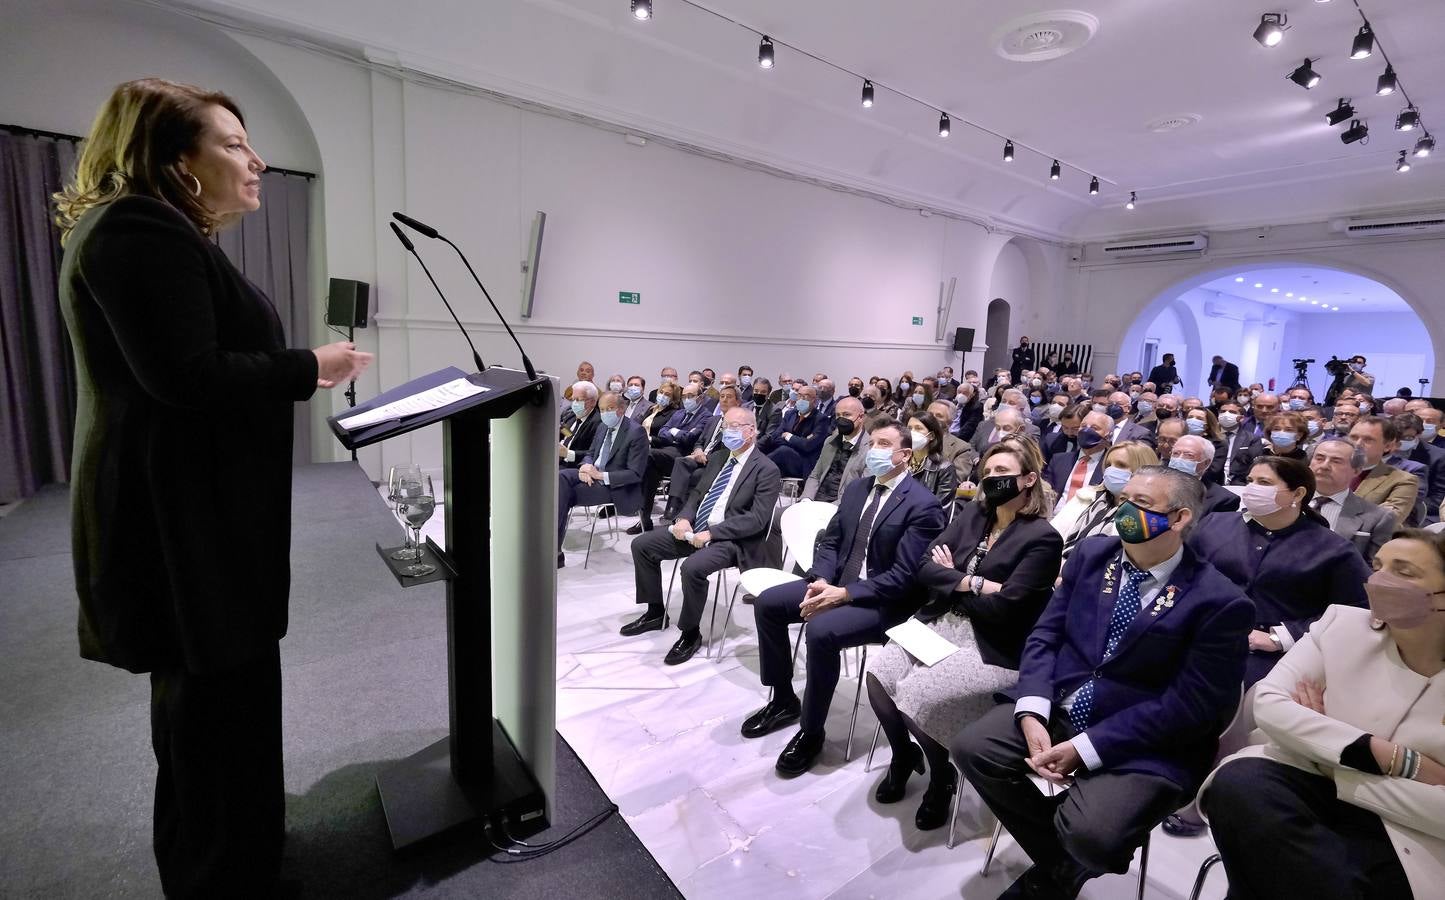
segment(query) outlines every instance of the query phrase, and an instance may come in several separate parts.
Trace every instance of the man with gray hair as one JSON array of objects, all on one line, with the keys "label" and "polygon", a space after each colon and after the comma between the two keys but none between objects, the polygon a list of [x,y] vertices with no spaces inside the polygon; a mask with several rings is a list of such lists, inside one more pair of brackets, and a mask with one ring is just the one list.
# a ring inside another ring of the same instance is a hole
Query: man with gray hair
[{"label": "man with gray hair", "polygon": [[1365,452],[1343,436],[1326,436],[1319,441],[1312,454],[1309,466],[1316,479],[1316,492],[1311,508],[1319,513],[1336,533],[1352,541],[1368,564],[1382,545],[1390,539],[1396,527],[1396,518],[1393,511],[1361,498],[1351,490],[1351,484],[1367,466]]},{"label": "man with gray hair", "polygon": [[558,449],[560,468],[575,469],[580,467],[583,458],[591,447],[598,427],[599,417],[596,411],[599,395],[597,387],[589,381],[577,381],[571,387],[570,405],[561,415]]},{"label": "man with gray hair", "polygon": [[[1202,436],[1183,434],[1174,438],[1167,464],[1170,468],[1199,479],[1205,488],[1200,511],[1201,517],[1216,512],[1237,512],[1240,508],[1240,499],[1238,495],[1217,483],[1204,484],[1202,480],[1210,468],[1215,456],[1216,449],[1212,442]],[[1180,420],[1169,420],[1160,430],[1167,430],[1180,427]]]}]

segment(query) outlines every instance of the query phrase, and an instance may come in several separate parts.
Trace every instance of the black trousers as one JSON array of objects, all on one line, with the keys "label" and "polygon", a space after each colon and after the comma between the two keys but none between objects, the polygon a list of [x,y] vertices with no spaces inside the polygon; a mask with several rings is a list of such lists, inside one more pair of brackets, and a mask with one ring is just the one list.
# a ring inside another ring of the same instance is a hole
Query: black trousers
[{"label": "black trousers", "polygon": [[662,565],[664,561],[683,559],[680,570],[684,600],[678,622],[679,628],[685,632],[698,629],[708,598],[708,579],[710,575],[738,564],[736,545],[725,541],[712,543],[700,549],[675,538],[667,528],[644,532],[632,542],[631,551],[634,562],[636,601],[661,610],[663,606]]},{"label": "black trousers", "polygon": [[1284,897],[1347,898],[1354,900],[1410,900],[1411,887],[1378,815],[1337,799],[1333,780],[1268,759],[1246,758],[1232,761],[1219,770],[1201,799],[1228,877],[1230,900],[1277,900]]},{"label": "black trousers", "polygon": [[[1102,771],[1078,776],[1069,789],[1052,797],[1046,796],[1025,776],[1032,773],[1026,763],[1027,747],[1014,715],[1013,703],[1000,704],[957,734],[952,745],[953,758],[973,786],[1031,859],[1064,886],[1076,886],[1101,873],[1127,873],[1135,849],[1141,846],[1151,829],[1190,797],[1169,779],[1147,773]],[[1058,715],[1050,725],[1051,736],[1056,743],[1070,738],[1073,730]]]},{"label": "black trousers", "polygon": [[151,673],[151,735],[158,768],[155,793],[154,848],[163,889],[167,897],[261,897],[273,894],[280,871],[285,815],[282,752],[280,649],[274,646],[260,658],[225,673],[201,675],[179,670]]},{"label": "black trousers", "polygon": [[702,466],[689,456],[680,456],[674,460],[671,470],[668,495],[669,502],[680,508],[686,501],[689,494],[701,477]]},{"label": "black trousers", "polygon": [[[800,726],[807,734],[823,733],[828,710],[841,673],[841,654],[844,649],[883,641],[885,630],[907,617],[889,610],[843,604],[816,615],[806,624],[805,639],[807,644],[806,681]],[[775,689],[778,697],[792,692],[792,649],[787,626],[802,621],[800,610],[807,584],[799,581],[773,587],[758,595],[753,604],[759,643],[761,684]]]},{"label": "black trousers", "polygon": [[664,477],[669,477],[673,464],[683,454],[675,447],[668,446],[649,449],[649,457],[642,481],[642,506],[640,516],[642,522],[650,523],[654,499],[659,484]]}]

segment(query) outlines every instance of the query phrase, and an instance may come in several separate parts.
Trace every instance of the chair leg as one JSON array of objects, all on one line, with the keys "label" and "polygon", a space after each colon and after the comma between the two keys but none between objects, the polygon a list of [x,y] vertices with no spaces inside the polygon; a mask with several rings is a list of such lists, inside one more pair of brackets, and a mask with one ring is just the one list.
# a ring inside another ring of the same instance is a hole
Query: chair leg
[{"label": "chair leg", "polygon": [[1003,823],[998,820],[984,858],[981,871],[982,876],[987,877],[1000,839],[1003,831]]},{"label": "chair leg", "polygon": [[734,605],[741,587],[740,582],[733,586],[726,611],[724,621],[722,633],[719,638],[719,642],[718,651],[716,659],[721,661],[727,631],[730,625],[733,612]]},{"label": "chair leg", "polygon": [[861,701],[861,695],[863,684],[862,672],[866,663],[867,649],[865,644],[860,648],[861,652],[858,667],[857,687],[855,691],[855,700],[853,707],[845,749],[845,763],[851,760],[851,752],[853,735],[855,730],[858,711]]},{"label": "chair leg", "polygon": [[1140,868],[1138,877],[1137,894],[1137,900],[1143,900],[1146,885],[1148,860],[1149,859],[1150,841],[1147,835],[1140,851]]},{"label": "chair leg", "polygon": [[681,559],[674,560],[674,565],[665,599],[665,619],[670,609],[670,603]]},{"label": "chair leg", "polygon": [[804,631],[806,627],[806,623],[800,624],[800,629],[796,639],[792,659],[792,671],[795,675],[796,669],[796,664],[803,638]]},{"label": "chair leg", "polygon": [[1194,884],[1191,892],[1189,896],[1189,900],[1199,900],[1201,894],[1209,873],[1213,866],[1221,862],[1221,856],[1216,853],[1207,858],[1200,867]]},{"label": "chair leg", "polygon": [[599,507],[591,513],[591,524],[586,552],[584,559],[584,568],[585,570],[590,562],[590,557],[596,525],[600,514],[601,507]]},{"label": "chair leg", "polygon": [[711,658],[713,638],[716,627],[716,615],[720,601],[721,593],[724,587],[726,579],[724,572],[719,572],[713,590],[707,644],[705,650],[705,658]]},{"label": "chair leg", "polygon": [[871,741],[869,751],[865,761],[864,774],[870,771],[878,740],[881,733],[881,721],[875,728],[875,732]]},{"label": "chair leg", "polygon": [[957,765],[950,758],[950,762],[955,772],[956,778],[954,795],[949,823],[949,833],[946,845],[947,849],[953,849],[955,845],[955,839],[956,823],[964,779],[963,774]]}]

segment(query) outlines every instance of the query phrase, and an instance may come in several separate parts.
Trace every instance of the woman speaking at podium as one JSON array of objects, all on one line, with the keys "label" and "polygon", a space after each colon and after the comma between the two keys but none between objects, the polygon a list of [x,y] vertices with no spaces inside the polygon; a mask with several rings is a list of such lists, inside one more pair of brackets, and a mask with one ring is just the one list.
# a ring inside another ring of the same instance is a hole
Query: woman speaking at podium
[{"label": "woman speaking at podium", "polygon": [[268,298],[238,272],[210,238],[218,230],[259,207],[262,160],[249,146],[240,110],[226,95],[154,78],[122,83],[102,106],[82,148],[72,183],[55,197],[64,244],[60,298],[76,357],[78,400],[72,479],[72,528],[81,656],[151,676],[152,742],[157,761],[154,846],[163,890],[171,897],[271,896],[278,880],[284,827],[279,641],[287,629],[293,403],[355,377],[372,359],[344,341],[308,350],[287,349],[279,316]]}]

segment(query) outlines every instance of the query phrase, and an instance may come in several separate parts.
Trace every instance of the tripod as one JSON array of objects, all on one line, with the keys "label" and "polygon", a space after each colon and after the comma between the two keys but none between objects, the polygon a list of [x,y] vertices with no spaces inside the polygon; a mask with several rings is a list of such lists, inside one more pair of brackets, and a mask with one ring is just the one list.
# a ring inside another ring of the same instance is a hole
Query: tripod
[{"label": "tripod", "polygon": [[[349,383],[344,395],[348,403],[348,408],[354,408],[356,404],[356,383],[353,378]],[[347,340],[354,345],[354,325],[348,325]],[[354,447],[351,451],[351,458],[353,462],[358,462],[358,456],[357,451]]]},{"label": "tripod", "polygon": [[[1299,388],[1310,389],[1306,366],[1302,364],[1296,366],[1296,374],[1294,379],[1287,390],[1291,390]],[[1312,390],[1310,395],[1313,396]]]}]

